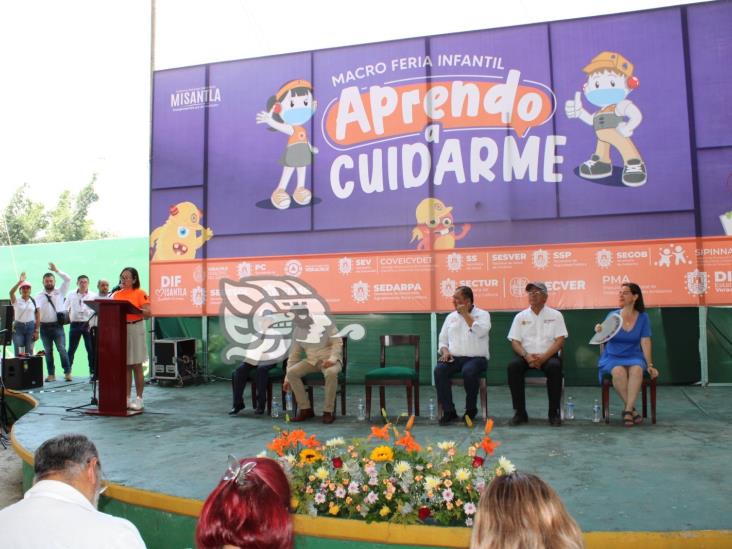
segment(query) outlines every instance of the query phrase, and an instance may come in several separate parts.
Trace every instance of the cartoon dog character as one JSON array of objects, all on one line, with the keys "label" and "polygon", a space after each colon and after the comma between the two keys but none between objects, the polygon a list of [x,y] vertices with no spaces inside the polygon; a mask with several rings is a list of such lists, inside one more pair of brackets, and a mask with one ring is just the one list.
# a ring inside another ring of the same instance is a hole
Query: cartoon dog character
[{"label": "cartoon dog character", "polygon": [[150,236],[151,260],[156,261],[165,261],[187,259],[194,259],[197,251],[207,241],[213,237],[213,231],[209,228],[204,228],[200,223],[202,219],[202,213],[195,204],[188,202],[182,202],[170,207],[170,215],[163,225],[154,229]]},{"label": "cartoon dog character", "polygon": [[318,154],[318,149],[310,144],[304,124],[310,120],[316,111],[317,103],[313,97],[313,88],[310,81],[300,79],[287,82],[267,101],[266,110],[256,114],[256,124],[266,124],[272,129],[283,133],[289,136],[286,149],[280,160],[283,167],[281,178],[271,197],[271,202],[274,207],[281,210],[289,208],[292,200],[286,190],[293,172],[297,170],[297,185],[291,196],[298,205],[306,205],[311,202],[312,194],[305,186],[306,169],[312,162],[313,154]]},{"label": "cartoon dog character", "polygon": [[454,249],[456,241],[460,240],[466,236],[471,228],[471,224],[463,224],[462,229],[459,234],[455,234],[455,229],[451,207],[446,206],[441,200],[433,198],[426,198],[419,203],[415,211],[417,225],[412,231],[412,238],[410,242],[418,241],[417,250],[432,250]]},{"label": "cartoon dog character", "polygon": [[597,138],[596,152],[579,167],[579,175],[586,179],[599,179],[611,176],[613,168],[610,154],[611,146],[616,148],[621,155],[624,163],[622,178],[622,183],[630,188],[645,185],[647,178],[646,167],[640,153],[631,139],[634,131],[640,124],[643,117],[637,106],[627,99],[628,95],[639,86],[639,79],[633,75],[634,65],[618,52],[603,51],[581,70],[587,74],[587,80],[583,87],[584,96],[591,103],[601,109],[592,114],[585,110],[582,105],[581,92],[576,92],[574,99],[565,102],[565,113],[568,118],[578,118],[583,122],[593,127]]}]

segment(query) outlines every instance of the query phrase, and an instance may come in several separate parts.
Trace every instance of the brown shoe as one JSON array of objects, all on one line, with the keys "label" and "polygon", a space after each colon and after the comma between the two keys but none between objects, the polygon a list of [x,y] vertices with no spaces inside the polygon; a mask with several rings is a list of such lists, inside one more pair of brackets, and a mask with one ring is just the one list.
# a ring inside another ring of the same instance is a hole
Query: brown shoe
[{"label": "brown shoe", "polygon": [[72,381],[72,377],[70,373],[66,373],[65,375],[64,373],[64,379],[66,382],[70,382]]},{"label": "brown shoe", "polygon": [[314,412],[310,407],[305,409],[300,409],[295,417],[290,419],[291,422],[300,422],[305,421],[314,417]]},{"label": "brown shoe", "polygon": [[322,423],[327,424],[332,424],[335,420],[335,416],[333,413],[329,412],[324,412],[322,418]]},{"label": "brown shoe", "polygon": [[56,380],[56,379],[55,375],[48,375],[46,379],[45,378],[45,382],[55,382]]}]

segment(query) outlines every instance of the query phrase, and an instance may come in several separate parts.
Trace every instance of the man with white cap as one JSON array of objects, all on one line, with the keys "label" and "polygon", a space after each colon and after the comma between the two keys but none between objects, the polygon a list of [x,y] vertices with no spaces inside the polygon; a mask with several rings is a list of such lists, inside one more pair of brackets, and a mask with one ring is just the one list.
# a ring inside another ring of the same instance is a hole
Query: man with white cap
[{"label": "man with white cap", "polygon": [[513,426],[529,422],[525,402],[525,374],[530,369],[541,370],[547,378],[547,388],[549,403],[549,423],[553,426],[561,426],[560,404],[563,378],[562,365],[559,353],[568,334],[562,313],[545,305],[548,298],[548,289],[544,282],[529,282],[525,289],[528,295],[529,307],[515,315],[508,337],[517,356],[508,364],[508,383],[510,387],[515,414],[508,424]]}]

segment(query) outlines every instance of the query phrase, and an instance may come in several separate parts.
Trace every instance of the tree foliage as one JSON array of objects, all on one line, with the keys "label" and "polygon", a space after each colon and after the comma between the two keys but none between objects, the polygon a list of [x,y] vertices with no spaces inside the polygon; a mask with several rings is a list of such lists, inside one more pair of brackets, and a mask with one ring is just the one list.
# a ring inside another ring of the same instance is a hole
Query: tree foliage
[{"label": "tree foliage", "polygon": [[41,241],[39,236],[49,225],[48,215],[43,204],[32,200],[27,196],[28,184],[24,182],[13,194],[4,212],[4,233],[3,244],[25,244]]},{"label": "tree foliage", "polygon": [[90,182],[75,193],[65,189],[61,194],[55,207],[48,212],[42,203],[33,201],[25,195],[29,187],[25,184],[16,190],[4,213],[8,231],[6,238],[13,244],[23,244],[43,242],[59,242],[96,239],[108,237],[108,233],[95,230],[92,220],[88,218],[89,207],[100,199],[94,188],[97,177],[94,173]]}]

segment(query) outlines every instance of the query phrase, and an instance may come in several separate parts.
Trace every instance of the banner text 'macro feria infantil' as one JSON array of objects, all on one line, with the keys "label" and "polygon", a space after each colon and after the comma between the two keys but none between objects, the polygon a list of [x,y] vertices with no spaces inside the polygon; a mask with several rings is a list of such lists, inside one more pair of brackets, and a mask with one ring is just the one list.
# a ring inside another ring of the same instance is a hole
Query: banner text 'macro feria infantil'
[{"label": "banner text 'macro feria infantil'", "polygon": [[405,40],[160,71],[155,74],[151,200],[151,291],[155,315],[217,314],[221,280],[263,275],[300,277],[324,297],[333,312],[449,310],[451,289],[465,282],[475,289],[483,306],[496,310],[522,307],[521,283],[534,278],[550,281],[554,304],[567,308],[614,306],[618,284],[631,279],[649,290],[649,305],[732,304],[732,90],[728,29],[732,23],[732,2],[720,2],[587,19]]}]

